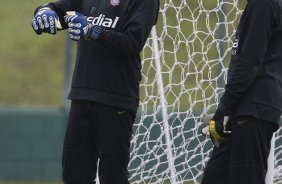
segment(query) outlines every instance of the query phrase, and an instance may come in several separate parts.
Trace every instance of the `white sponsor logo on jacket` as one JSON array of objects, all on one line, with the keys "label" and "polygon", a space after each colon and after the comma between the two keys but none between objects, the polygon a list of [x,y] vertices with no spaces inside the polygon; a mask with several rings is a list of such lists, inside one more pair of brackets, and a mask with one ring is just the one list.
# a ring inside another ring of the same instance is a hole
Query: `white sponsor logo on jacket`
[{"label": "white sponsor logo on jacket", "polygon": [[94,24],[92,25],[97,25],[102,26],[108,28],[115,28],[119,20],[119,17],[114,17],[116,18],[112,19],[105,16],[107,15],[101,14],[97,17],[88,17],[87,20],[88,22]]}]

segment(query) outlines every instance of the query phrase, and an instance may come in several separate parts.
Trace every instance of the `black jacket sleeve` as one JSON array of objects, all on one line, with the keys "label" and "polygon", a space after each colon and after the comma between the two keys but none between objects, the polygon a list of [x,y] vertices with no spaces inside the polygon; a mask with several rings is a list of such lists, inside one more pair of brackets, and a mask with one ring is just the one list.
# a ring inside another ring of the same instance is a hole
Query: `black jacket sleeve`
[{"label": "black jacket sleeve", "polygon": [[272,33],[275,20],[275,14],[274,7],[272,1],[266,0],[250,0],[247,5],[243,14],[241,18],[237,32],[238,32],[238,45],[236,53],[232,56],[230,65],[229,67],[227,83],[225,87],[225,92],[221,99],[221,102],[223,106],[230,110],[237,104],[254,81],[260,69],[263,64],[264,59]]},{"label": "black jacket sleeve", "polygon": [[136,55],[139,55],[151,31],[151,29],[156,22],[158,16],[159,4],[159,0],[137,0],[132,7],[130,7],[129,11],[126,18],[122,31],[118,32],[113,30],[104,31],[97,41],[110,49],[116,53],[124,57],[136,57]]}]

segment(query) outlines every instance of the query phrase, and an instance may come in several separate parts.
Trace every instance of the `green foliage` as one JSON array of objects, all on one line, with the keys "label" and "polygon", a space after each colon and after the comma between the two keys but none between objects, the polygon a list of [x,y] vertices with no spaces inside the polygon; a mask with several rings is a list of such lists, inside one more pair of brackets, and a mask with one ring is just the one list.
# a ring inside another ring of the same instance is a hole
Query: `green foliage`
[{"label": "green foliage", "polygon": [[35,8],[39,5],[46,3],[46,1],[40,0],[35,1],[27,0],[24,1],[17,0],[2,2],[3,6],[0,6],[1,26],[0,63],[0,105],[46,105],[59,106],[62,104],[64,67],[65,34],[62,32],[55,36],[45,34],[40,36],[36,35],[31,27],[31,22]]},{"label": "green foliage", "polygon": [[[189,1],[177,0],[165,0],[161,2],[161,13],[160,11],[157,27],[157,33],[160,40],[159,45],[162,77],[164,85],[165,96],[168,106],[169,112],[178,111],[186,111],[189,109],[194,112],[198,112],[211,105],[216,106],[215,102],[220,89],[222,94],[226,78],[226,72],[225,68],[229,66],[230,56],[229,49],[232,48],[234,32],[237,26],[241,12],[244,3],[239,4],[239,1],[229,0],[220,1],[216,0],[193,0]],[[157,104],[159,100],[157,79],[156,75],[157,71],[152,50],[152,39],[145,48],[143,54],[143,80],[141,83],[141,102],[146,103],[148,108],[152,107]]]},{"label": "green foliage", "polygon": [[[199,98],[208,98],[213,94],[215,84],[215,80],[209,83],[208,80],[214,79],[220,69],[217,59],[221,53],[219,51],[219,39],[223,40],[221,47],[225,50],[231,47],[233,30],[235,29],[239,18],[238,9],[242,9],[244,5],[241,1],[238,1],[238,7],[234,6],[233,0],[225,0],[224,11],[218,10],[220,0],[204,0],[200,1],[196,0],[189,1],[177,0],[165,0],[161,2],[161,11],[157,26],[157,33],[162,42],[160,44],[161,53],[162,69],[166,95],[169,104],[180,103],[181,108],[187,109],[191,107],[185,102],[189,100],[193,101]],[[63,101],[64,79],[65,46],[66,36],[65,31],[59,32],[56,36],[45,34],[39,36],[35,34],[31,27],[34,9],[39,5],[49,2],[48,0],[14,0],[5,2],[0,8],[1,23],[0,66],[0,105],[31,105],[40,106],[45,105],[58,106],[62,106]],[[141,100],[151,106],[158,102],[158,97],[156,75],[152,51],[152,42],[149,41],[142,54],[144,60],[142,74],[143,79],[141,85]],[[218,23],[224,20],[231,22],[227,25],[229,37],[222,38],[221,28]],[[223,65],[227,67],[229,60],[228,53],[224,58]],[[203,103],[194,105],[202,109]],[[196,87],[203,88],[195,91]],[[213,99],[208,103],[213,103]],[[225,11],[229,13],[221,13]]]}]

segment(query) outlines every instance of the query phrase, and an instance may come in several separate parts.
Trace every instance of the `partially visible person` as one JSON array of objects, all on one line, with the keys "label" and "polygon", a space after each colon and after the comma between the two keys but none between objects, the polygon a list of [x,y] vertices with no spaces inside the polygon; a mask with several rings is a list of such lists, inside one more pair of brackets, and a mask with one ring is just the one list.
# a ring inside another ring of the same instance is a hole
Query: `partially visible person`
[{"label": "partially visible person", "polygon": [[214,144],[214,148],[203,175],[202,184],[265,184],[265,179],[267,171],[267,160],[269,155],[273,133],[278,129],[280,119],[282,112],[282,0],[248,0],[246,8],[241,17],[233,45],[231,61],[229,68],[227,83],[225,87],[225,92],[221,99],[215,114],[210,123],[209,132],[205,132],[211,136]]},{"label": "partially visible person", "polygon": [[130,140],[132,133],[132,127],[139,104],[139,83],[141,79],[141,65],[140,54],[153,26],[157,20],[159,5],[159,0],[69,0],[61,0],[43,5],[37,8],[31,25],[37,34],[47,33],[56,34],[58,29],[68,29],[69,37],[78,43],[77,48],[77,58],[69,98],[72,102],[65,137],[63,151],[63,180],[65,184],[94,184],[98,169],[100,184],[129,184],[128,166],[130,150]]}]

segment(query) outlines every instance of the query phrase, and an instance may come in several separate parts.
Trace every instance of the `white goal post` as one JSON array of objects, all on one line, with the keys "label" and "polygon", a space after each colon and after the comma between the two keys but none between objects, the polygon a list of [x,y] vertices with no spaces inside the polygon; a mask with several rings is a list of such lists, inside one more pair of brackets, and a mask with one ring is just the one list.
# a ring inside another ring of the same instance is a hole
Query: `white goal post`
[{"label": "white goal post", "polygon": [[[230,58],[230,53],[236,28],[245,4],[239,0],[161,0],[158,24],[152,31],[152,35],[148,40],[142,52],[142,78],[140,95],[141,95],[138,117],[134,126],[131,144],[131,156],[129,166],[130,182],[134,184],[195,184],[200,183],[204,167],[208,159],[212,146],[211,142],[203,137],[199,132],[203,126],[202,120],[204,115],[213,113],[224,90]],[[269,175],[275,184],[281,183],[282,145],[282,129],[280,129],[275,136],[272,163],[272,171]]]}]

